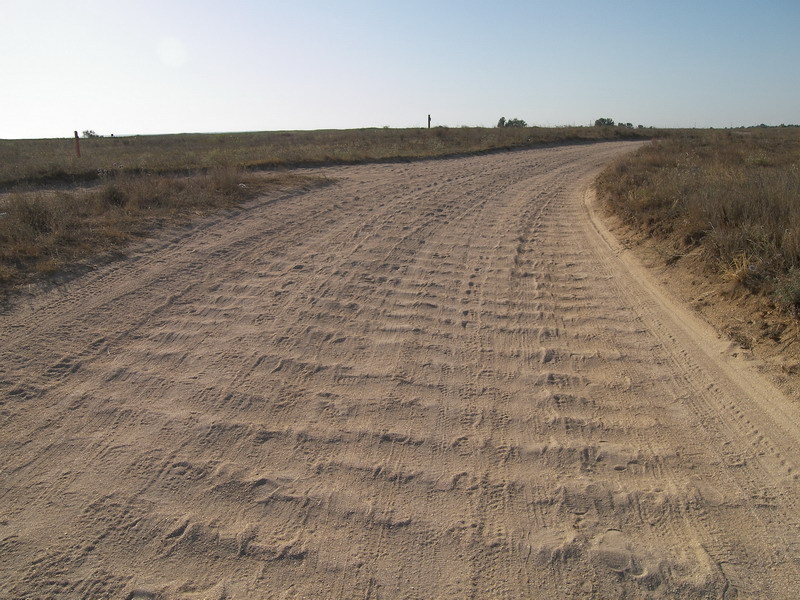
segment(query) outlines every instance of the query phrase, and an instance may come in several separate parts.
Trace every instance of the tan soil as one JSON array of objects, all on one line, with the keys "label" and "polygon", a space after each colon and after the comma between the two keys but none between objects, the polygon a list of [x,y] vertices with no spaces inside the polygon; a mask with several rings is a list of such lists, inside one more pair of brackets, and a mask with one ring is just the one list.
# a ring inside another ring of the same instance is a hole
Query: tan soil
[{"label": "tan soil", "polygon": [[105,266],[58,291],[40,295],[1,317],[0,598],[795,598],[800,591],[799,410],[684,307],[673,301],[597,220],[586,191],[600,168],[637,143],[602,143],[398,165],[371,165],[319,170],[339,183],[304,195],[264,198],[237,213],[148,242],[127,261]]},{"label": "tan soil", "polygon": [[688,306],[702,318],[713,326],[728,343],[726,351],[730,356],[748,362],[787,394],[795,399],[800,398],[800,320],[775,306],[768,296],[751,293],[742,285],[709,266],[701,246],[687,249],[680,236],[655,237],[622,223],[619,218],[602,210],[602,220],[626,251],[630,251],[677,301]]}]

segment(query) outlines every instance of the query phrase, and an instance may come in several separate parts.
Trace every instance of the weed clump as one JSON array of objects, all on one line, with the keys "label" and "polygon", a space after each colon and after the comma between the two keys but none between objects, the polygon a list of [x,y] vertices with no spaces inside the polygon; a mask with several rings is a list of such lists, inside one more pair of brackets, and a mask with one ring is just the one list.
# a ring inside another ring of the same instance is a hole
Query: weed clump
[{"label": "weed clump", "polygon": [[111,207],[123,207],[128,201],[128,196],[124,187],[116,183],[110,183],[105,185],[100,193],[101,198]]},{"label": "weed clump", "polygon": [[776,278],[774,296],[775,300],[785,307],[796,317],[800,317],[800,268],[796,267],[792,267],[788,272]]}]

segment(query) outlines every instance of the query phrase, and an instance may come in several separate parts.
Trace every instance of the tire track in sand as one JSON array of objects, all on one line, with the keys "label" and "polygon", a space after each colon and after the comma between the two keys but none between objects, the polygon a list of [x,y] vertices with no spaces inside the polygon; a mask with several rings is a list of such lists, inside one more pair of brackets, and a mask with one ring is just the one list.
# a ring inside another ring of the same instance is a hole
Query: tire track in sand
[{"label": "tire track in sand", "polygon": [[357,166],[321,170],[338,181],[326,189],[256,202],[247,209],[150,243],[125,264],[112,265],[2,317],[3,465],[0,474],[0,593],[3,597],[244,598],[750,598],[791,598],[798,591],[797,410],[775,393],[731,373],[731,367],[651,290],[587,213],[583,193],[601,166],[636,144],[602,143],[406,164]]}]

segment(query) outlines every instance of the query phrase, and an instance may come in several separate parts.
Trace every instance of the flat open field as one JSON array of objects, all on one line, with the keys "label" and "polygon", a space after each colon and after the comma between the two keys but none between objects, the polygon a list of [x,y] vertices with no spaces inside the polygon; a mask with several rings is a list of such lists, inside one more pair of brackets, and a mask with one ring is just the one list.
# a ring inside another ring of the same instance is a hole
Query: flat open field
[{"label": "flat open field", "polygon": [[800,408],[724,349],[726,345],[666,293],[624,252],[594,215],[587,188],[605,165],[640,142],[605,142],[412,163],[333,167],[311,171],[335,179],[336,184],[302,194],[264,196],[239,211],[139,244],[129,260],[108,265],[0,316],[0,598],[244,599],[249,598],[721,598],[797,598],[800,588]]}]

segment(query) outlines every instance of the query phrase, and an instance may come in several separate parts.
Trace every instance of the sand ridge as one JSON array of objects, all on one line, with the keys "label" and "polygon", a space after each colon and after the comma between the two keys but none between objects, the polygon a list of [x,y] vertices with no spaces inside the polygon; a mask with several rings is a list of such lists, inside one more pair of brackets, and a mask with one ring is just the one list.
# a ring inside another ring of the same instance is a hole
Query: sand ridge
[{"label": "sand ridge", "polygon": [[592,179],[606,163],[638,143],[614,142],[539,149],[447,160],[318,169],[337,181],[323,190],[260,199],[245,209],[145,243],[129,260],[109,265],[0,317],[3,464],[0,479],[0,598],[56,598],[794,598],[800,587],[798,410],[758,376],[726,361],[713,336],[659,290],[613,240],[586,201]]}]

